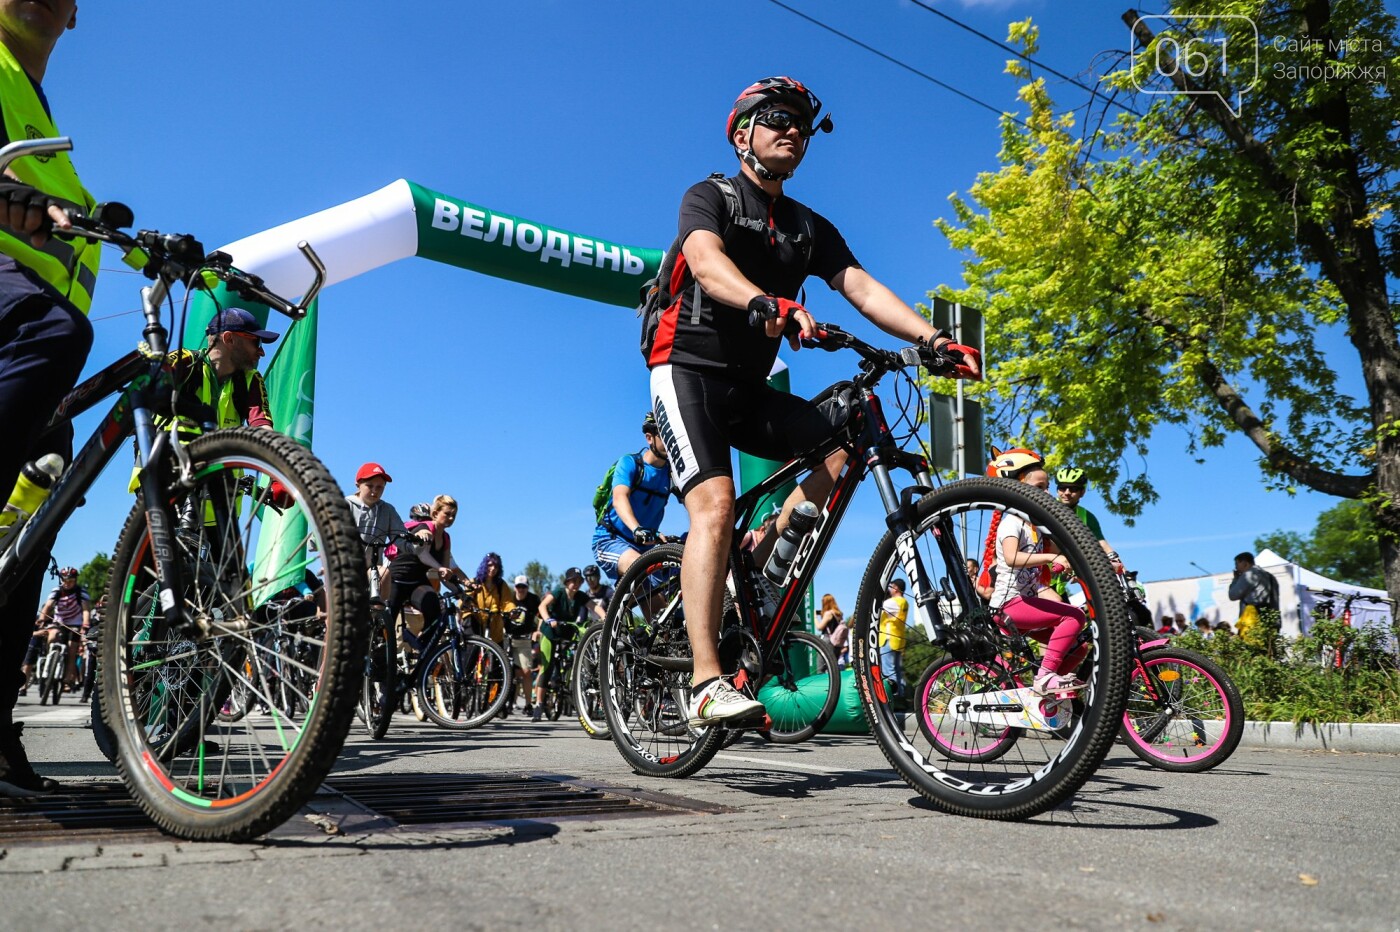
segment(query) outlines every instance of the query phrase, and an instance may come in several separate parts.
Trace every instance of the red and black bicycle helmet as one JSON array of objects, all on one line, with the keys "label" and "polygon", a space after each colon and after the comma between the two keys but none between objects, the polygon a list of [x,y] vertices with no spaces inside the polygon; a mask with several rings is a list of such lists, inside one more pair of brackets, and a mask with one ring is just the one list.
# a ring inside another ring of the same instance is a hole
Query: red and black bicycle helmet
[{"label": "red and black bicycle helmet", "polygon": [[[737,98],[726,123],[726,140],[733,146],[734,131],[750,125],[752,116],[760,109],[780,103],[794,107],[813,131],[831,132],[834,126],[829,116],[819,117],[822,101],[799,81],[787,76],[775,76],[765,78],[746,87]],[[791,172],[781,174],[772,172],[758,162],[750,150],[742,150],[735,146],[736,155],[751,165],[760,176],[772,180],[782,180],[791,176]],[[804,133],[804,148],[809,135]]]}]

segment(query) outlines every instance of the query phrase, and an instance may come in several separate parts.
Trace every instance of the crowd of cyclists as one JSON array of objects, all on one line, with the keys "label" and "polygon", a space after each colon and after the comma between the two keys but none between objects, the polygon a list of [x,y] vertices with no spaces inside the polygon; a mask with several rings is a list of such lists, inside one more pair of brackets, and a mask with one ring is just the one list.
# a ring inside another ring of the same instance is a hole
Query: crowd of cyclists
[{"label": "crowd of cyclists", "polygon": [[[514,695],[501,714],[520,708],[538,722],[562,645],[605,616],[616,582],[641,555],[664,542],[659,529],[670,494],[687,510],[690,528],[680,577],[693,670],[682,715],[688,727],[747,727],[764,716],[764,705],[723,671],[718,650],[722,602],[736,497],[730,457],[733,449],[779,462],[801,457],[830,437],[831,421],[812,401],[776,390],[765,382],[784,339],[793,351],[828,337],[799,300],[805,280],[814,274],[879,329],[911,346],[923,366],[954,365],[959,377],[981,378],[979,353],[955,342],[866,271],[832,222],[783,192],[816,134],[834,129],[817,96],[796,79],[778,75],[743,89],[726,120],[726,142],[742,164],[733,177],[713,176],[690,187],[680,204],[678,232],[644,310],[643,351],[651,381],[641,449],[618,458],[597,492],[592,564],[569,568],[549,591],[535,592],[524,575],[507,582],[501,555],[488,551],[471,574],[459,562],[451,537],[459,502],[445,493],[409,508],[407,520],[383,497],[392,477],[380,463],[363,463],[346,500],[369,556],[384,551],[368,565],[404,645],[441,616],[444,586],[474,608],[485,636],[508,649]],[[92,337],[86,314],[96,269],[95,246],[76,250],[60,268],[42,248],[52,231],[68,228],[68,210],[94,206],[64,155],[23,177],[0,182],[0,373],[0,419],[10,436],[41,437],[43,424],[79,373]],[[1068,697],[1086,687],[1074,674],[1083,648],[1074,645],[1085,619],[1042,574],[1067,562],[1041,542],[1033,525],[1008,516],[976,570],[980,593],[1012,625],[1046,644],[1033,690],[1046,697]],[[208,329],[208,348],[181,360],[200,400],[216,409],[218,427],[272,426],[256,366],[264,345],[278,338],[236,308],[217,316]],[[72,0],[57,0],[40,10],[0,0],[0,103],[9,139],[27,123],[46,136],[58,136],[39,84],[56,41],[77,20]],[[848,463],[844,445],[831,452],[746,542],[762,567],[798,507],[823,502]],[[33,650],[65,630],[88,628],[94,608],[69,566],[43,609]],[[56,788],[30,768],[7,699],[0,707],[0,791],[33,794]],[[903,579],[892,579],[880,628],[881,671],[904,690],[900,664],[909,607]],[[1021,448],[997,455],[988,473],[1048,489],[1050,478],[1039,455]],[[1083,471],[1070,469],[1058,473],[1060,500],[1077,509],[1117,568],[1122,565],[1079,500],[1085,488]],[[12,480],[25,460],[51,449],[67,454],[70,435],[14,447],[0,464],[0,486]],[[15,606],[24,604],[27,588],[19,587],[0,622],[0,668],[14,658]],[[844,655],[849,630],[833,604],[824,606],[822,631]],[[23,322],[37,339],[26,345],[14,329]],[[316,582],[308,579],[303,594],[314,602]]]}]

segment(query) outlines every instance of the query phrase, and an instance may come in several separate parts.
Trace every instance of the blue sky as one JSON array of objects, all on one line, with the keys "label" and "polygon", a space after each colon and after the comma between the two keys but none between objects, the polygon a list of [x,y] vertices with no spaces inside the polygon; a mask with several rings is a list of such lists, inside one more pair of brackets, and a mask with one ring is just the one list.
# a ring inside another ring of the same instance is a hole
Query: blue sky
[{"label": "blue sky", "polygon": [[[818,137],[788,191],[836,222],[861,262],[909,303],[960,277],[959,260],[932,224],[950,213],[946,198],[997,166],[998,120],[991,114],[762,0],[671,3],[455,0],[401,5],[344,0],[88,3],[56,51],[45,86],[60,128],[75,139],[74,162],[97,197],[128,202],[142,227],[194,233],[210,248],[407,179],[494,209],[616,242],[664,247],[672,240],[680,193],[709,172],[736,168],[720,129],[737,91],[765,74],[793,74],[815,89],[835,119],[836,133]],[[638,448],[648,388],[632,313],[411,258],[323,292],[314,449],[347,486],[361,461],[381,461],[394,477],[386,496],[401,509],[445,491],[463,502],[454,542],[460,562],[472,570],[486,549],[499,551],[510,572],[537,558],[556,571],[590,561],[591,492],[618,453]],[[1088,497],[1110,540],[1146,580],[1195,575],[1190,560],[1219,572],[1259,534],[1278,528],[1307,530],[1332,498],[1264,492],[1251,447],[1236,438],[1195,464],[1180,430],[1157,433],[1145,464],[1162,498],[1130,529]],[[1016,109],[1015,81],[1002,73],[1006,54],[903,0],[790,0],[790,5],[999,108]],[[1000,39],[1009,20],[1033,16],[1041,27],[1041,60],[1076,75],[1126,48],[1121,2],[942,2],[939,8]],[[98,550],[110,551],[128,507],[124,452],[58,540],[58,559],[79,565]],[[92,315],[97,335],[88,373],[116,358],[140,337],[135,309],[141,283],[108,252]],[[875,491],[865,486],[816,582],[849,607],[883,523]],[[804,352],[789,356],[795,390],[809,394],[854,372],[854,356]],[[814,280],[807,297],[814,313],[875,341],[877,333],[837,296]],[[1355,358],[1339,333],[1318,339],[1352,368]],[[1059,103],[1081,104],[1085,93],[1051,78]],[[673,503],[667,529],[684,528],[684,512]],[[80,442],[95,426],[91,414],[78,423]]]}]

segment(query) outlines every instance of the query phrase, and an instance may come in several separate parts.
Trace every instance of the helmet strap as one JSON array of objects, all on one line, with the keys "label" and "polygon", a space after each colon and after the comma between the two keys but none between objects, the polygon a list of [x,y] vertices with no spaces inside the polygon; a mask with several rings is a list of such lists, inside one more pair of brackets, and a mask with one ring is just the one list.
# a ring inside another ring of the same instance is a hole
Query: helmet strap
[{"label": "helmet strap", "polygon": [[736,146],[735,151],[742,162],[748,165],[762,179],[772,181],[785,181],[793,176],[795,170],[784,173],[778,173],[769,169],[761,163],[753,153],[752,148],[741,149]]}]

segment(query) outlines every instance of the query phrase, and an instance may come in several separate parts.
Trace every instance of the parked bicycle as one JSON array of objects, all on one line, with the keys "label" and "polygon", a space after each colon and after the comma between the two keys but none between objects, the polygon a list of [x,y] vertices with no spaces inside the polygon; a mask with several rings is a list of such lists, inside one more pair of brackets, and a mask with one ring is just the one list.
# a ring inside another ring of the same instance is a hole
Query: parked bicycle
[{"label": "parked bicycle", "polygon": [[[851,454],[816,520],[770,606],[752,559],[733,534],[721,628],[720,656],[736,687],[754,696],[769,681],[803,684],[785,650],[803,595],[862,479],[874,477],[890,527],[872,553],[852,614],[857,676],[864,712],[887,759],[910,785],[943,811],[990,818],[1025,818],[1052,807],[1078,790],[1102,761],[1122,720],[1128,679],[1129,630],[1108,558],[1072,512],[1040,491],[1010,480],[979,477],[936,486],[924,456],[901,450],[874,389],[884,376],[899,373],[895,401],[908,388],[896,426],[909,424],[907,439],[915,437],[921,391],[905,369],[923,367],[935,374],[955,375],[958,360],[919,346],[894,352],[878,349],[830,324],[818,324],[828,337],[805,345],[857,353],[860,373],[825,390],[814,399],[833,427],[830,438],[738,498],[736,529],[750,526],[761,501],[844,446]],[[1086,687],[1081,701],[1045,702],[1027,687],[1006,687],[968,704],[963,712],[972,726],[999,731],[1013,726],[1037,733],[1035,739],[1015,743],[990,767],[976,757],[955,762],[940,754],[904,713],[908,701],[879,670],[878,618],[887,587],[898,573],[907,579],[911,614],[930,642],[961,662],[983,662],[1016,647],[1017,640],[999,627],[967,579],[965,553],[979,551],[994,515],[1019,514],[1052,541],[1087,587],[1096,615],[1086,626]],[[686,776],[706,765],[727,738],[724,727],[688,728],[685,709],[692,666],[679,580],[684,547],[664,544],[639,557],[623,576],[605,622],[599,664],[607,719],[615,745],[635,771],[658,776]],[[834,708],[840,681],[833,676],[811,727],[820,729]],[[913,483],[900,490],[893,481],[893,470],[908,472]],[[811,645],[826,659],[831,645]]]},{"label": "parked bicycle", "polygon": [[[285,435],[262,429],[215,430],[213,414],[173,383],[167,353],[175,326],[174,286],[196,291],[223,282],[233,293],[296,319],[302,317],[324,279],[324,266],[308,244],[300,246],[315,276],[300,303],[273,294],[257,276],[235,269],[228,254],[207,252],[194,237],[146,230],[127,235],[132,213],[122,205],[106,204],[89,217],[74,217],[73,235],[113,244],[154,284],[142,290],[143,339],[139,347],[79,385],[61,402],[54,419],[72,419],[113,394],[117,400],[41,505],[0,557],[0,594],[7,594],[89,492],[101,471],[134,435],[140,471],[139,497],[118,537],[112,560],[98,682],[103,717],[116,738],[118,771],[134,799],[159,827],[183,838],[232,841],[253,838],[280,824],[312,796],[336,759],[350,724],[364,649],[367,603],[362,554],[348,507],[332,477],[314,456]],[[218,723],[213,720],[237,682],[248,684],[245,660],[277,649],[258,640],[268,626],[255,609],[309,567],[320,571],[328,597],[325,630],[317,639],[317,660],[308,673],[316,686],[305,711],[295,718]],[[39,156],[72,148],[67,139],[16,141],[0,150],[0,170],[22,154]],[[157,428],[157,417],[173,411],[205,425],[206,433],[186,445],[176,432],[179,419]],[[168,301],[171,322],[161,321]]]}]

